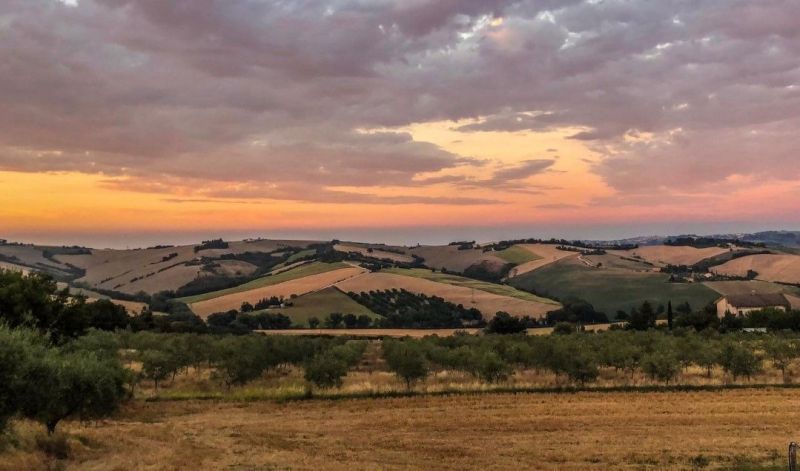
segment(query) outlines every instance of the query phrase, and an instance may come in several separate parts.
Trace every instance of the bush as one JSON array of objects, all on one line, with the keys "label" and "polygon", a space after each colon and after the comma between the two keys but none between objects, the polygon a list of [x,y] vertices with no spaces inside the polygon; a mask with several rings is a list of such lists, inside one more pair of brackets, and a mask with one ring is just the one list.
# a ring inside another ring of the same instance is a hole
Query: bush
[{"label": "bush", "polygon": [[527,327],[524,321],[505,312],[497,312],[495,316],[490,320],[486,328],[486,333],[499,334],[516,334],[525,332]]},{"label": "bush", "polygon": [[390,369],[406,383],[406,387],[410,390],[412,385],[415,381],[422,380],[428,376],[429,372],[425,357],[418,345],[407,342],[387,341],[383,342],[383,355]]},{"label": "bush", "polygon": [[654,352],[643,357],[641,363],[641,367],[644,373],[653,380],[661,381],[668,384],[677,377],[681,370],[681,365],[677,358],[673,355],[669,353]]},{"label": "bush", "polygon": [[348,366],[343,359],[335,355],[329,353],[325,353],[312,358],[305,366],[304,378],[311,383],[320,388],[326,389],[341,386],[343,382],[343,378],[347,374]]}]

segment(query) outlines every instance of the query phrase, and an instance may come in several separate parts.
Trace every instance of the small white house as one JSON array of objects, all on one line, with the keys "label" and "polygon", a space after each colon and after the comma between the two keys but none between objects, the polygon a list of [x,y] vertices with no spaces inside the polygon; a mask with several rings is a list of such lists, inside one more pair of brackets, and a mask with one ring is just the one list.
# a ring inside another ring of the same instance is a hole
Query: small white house
[{"label": "small white house", "polygon": [[738,316],[745,315],[751,312],[766,309],[776,309],[786,311],[791,310],[791,305],[786,296],[780,293],[757,293],[755,291],[749,294],[740,294],[730,295],[720,298],[716,303],[718,317],[724,317],[727,312]]}]

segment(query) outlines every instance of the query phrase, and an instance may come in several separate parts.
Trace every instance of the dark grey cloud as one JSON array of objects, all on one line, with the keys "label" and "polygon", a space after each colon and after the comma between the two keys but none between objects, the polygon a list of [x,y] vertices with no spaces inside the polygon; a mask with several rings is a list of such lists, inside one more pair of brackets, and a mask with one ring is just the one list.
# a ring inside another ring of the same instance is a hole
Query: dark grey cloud
[{"label": "dark grey cloud", "polygon": [[[340,201],[365,197],[340,195],[335,186],[407,186],[410,194],[426,181],[421,175],[486,164],[456,155],[402,133],[364,131],[431,121],[472,119],[458,131],[540,131],[568,127],[577,129],[572,137],[592,146],[601,157],[592,168],[615,189],[634,193],[653,180],[657,186],[691,189],[738,174],[777,179],[799,179],[796,131],[800,112],[800,3],[792,0],[605,1],[553,0],[335,0],[328,3],[308,0],[79,0],[71,7],[58,0],[6,0],[0,4],[0,168],[25,171],[72,170],[162,181],[178,178],[287,189],[276,193],[287,199],[312,198],[289,192],[313,183],[324,190],[313,198]],[[476,187],[520,188],[514,177],[543,164],[529,164],[476,182],[463,181]],[[448,177],[433,177],[428,184],[445,183]]]}]

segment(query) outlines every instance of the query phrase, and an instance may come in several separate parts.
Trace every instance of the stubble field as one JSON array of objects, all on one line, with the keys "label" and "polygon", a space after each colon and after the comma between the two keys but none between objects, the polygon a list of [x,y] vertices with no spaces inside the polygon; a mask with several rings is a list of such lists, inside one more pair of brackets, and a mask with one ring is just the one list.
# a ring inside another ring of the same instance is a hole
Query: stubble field
[{"label": "stubble field", "polygon": [[[219,469],[535,469],[551,470],[590,469],[785,469],[785,446],[800,434],[800,397],[792,389],[752,389],[709,392],[584,392],[568,394],[490,394],[383,399],[321,400],[282,403],[266,402],[241,403],[200,401],[133,403],[114,419],[97,424],[66,423],[74,450],[68,468],[92,470]],[[41,455],[20,453],[7,455],[0,469],[48,469]]]}]

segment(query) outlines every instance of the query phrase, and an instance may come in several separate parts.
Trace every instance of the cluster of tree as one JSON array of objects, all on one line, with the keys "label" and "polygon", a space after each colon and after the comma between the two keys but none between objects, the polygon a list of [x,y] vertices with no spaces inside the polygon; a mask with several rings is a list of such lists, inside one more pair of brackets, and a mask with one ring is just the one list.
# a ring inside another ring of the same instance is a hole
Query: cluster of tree
[{"label": "cluster of tree", "polygon": [[577,247],[590,250],[630,250],[638,248],[638,244],[612,243],[614,244],[604,243],[591,243],[583,241],[552,238],[550,239],[527,238],[527,239],[506,240],[483,246],[484,251],[498,251],[506,249],[514,245],[521,244],[544,244]]},{"label": "cluster of tree", "polygon": [[609,320],[606,314],[595,310],[594,305],[582,300],[574,300],[570,299],[563,302],[561,308],[547,313],[545,319],[546,325],[554,325],[558,323],[565,322],[577,324],[586,324],[607,323]]},{"label": "cluster of tree", "polygon": [[254,304],[247,302],[243,302],[240,309],[241,312],[251,312],[255,310],[262,310],[277,307],[290,306],[294,303],[286,301],[284,297],[273,296],[268,298],[263,298],[259,300]]},{"label": "cluster of tree", "polygon": [[331,313],[321,321],[316,317],[312,317],[307,320],[310,328],[315,329],[321,326],[331,329],[346,328],[346,329],[369,328],[373,326],[373,319],[369,316],[364,314],[358,315],[350,313],[346,314],[338,313]]},{"label": "cluster of tree", "polygon": [[359,252],[344,252],[335,250],[334,246],[339,242],[335,240],[327,244],[318,244],[310,246],[316,249],[316,253],[315,258],[322,262],[329,263],[333,263],[345,261],[352,261],[357,262],[371,271],[379,271],[383,269],[396,267],[401,268],[419,268],[424,266],[424,259],[415,254],[411,255],[413,262],[402,262],[386,258],[379,258],[371,256],[369,250],[366,255]]},{"label": "cluster of tree", "polygon": [[311,384],[323,388],[339,386],[350,368],[360,360],[366,346],[366,341],[350,341],[340,338],[248,335],[240,336],[216,336],[189,334],[165,334],[120,332],[115,335],[103,334],[89,336],[84,341],[105,352],[124,351],[128,362],[136,361],[141,364],[141,369],[134,379],[152,381],[156,391],[165,380],[173,381],[177,375],[188,373],[190,369],[211,368],[213,377],[227,388],[243,385],[258,379],[271,370],[289,366],[305,368],[305,376]]},{"label": "cluster of tree", "polygon": [[482,261],[471,265],[464,270],[463,275],[467,277],[493,283],[498,283],[506,277],[515,264],[511,263],[506,263],[498,267],[496,264],[486,261]]},{"label": "cluster of tree", "polygon": [[452,246],[456,246],[458,250],[471,250],[475,248],[476,241],[455,241],[455,242],[451,242],[447,245]]},{"label": "cluster of tree", "polygon": [[206,320],[208,328],[208,332],[218,334],[227,333],[239,335],[248,333],[254,330],[268,330],[287,329],[292,327],[292,322],[290,318],[280,313],[255,312],[230,310],[226,312],[211,314]]},{"label": "cluster of tree", "polygon": [[201,245],[194,246],[194,252],[196,253],[203,250],[216,249],[225,249],[229,248],[229,244],[221,238],[219,239],[214,239],[206,241],[202,241]]},{"label": "cluster of tree", "polygon": [[576,252],[586,256],[597,255],[604,255],[607,253],[606,250],[598,248],[585,248],[573,246],[557,245],[556,249],[564,251]]},{"label": "cluster of tree", "polygon": [[725,335],[703,336],[684,330],[674,335],[657,332],[612,331],[599,334],[584,334],[541,336],[456,336],[447,338],[429,337],[422,339],[384,340],[382,346],[387,365],[409,388],[414,383],[425,379],[430,372],[438,369],[464,371],[483,381],[491,383],[505,380],[516,371],[530,369],[554,373],[558,377],[580,385],[596,381],[601,368],[613,369],[631,379],[637,371],[656,381],[671,383],[687,368],[694,366],[702,368],[709,377],[715,368],[720,368],[733,381],[752,377],[762,371],[765,360],[784,374],[784,380],[788,380],[789,363],[800,356],[800,343],[799,339],[776,336],[757,338],[729,334]]},{"label": "cluster of tree", "polygon": [[688,246],[696,248],[700,248],[719,247],[726,248],[732,245],[751,248],[764,248],[766,245],[760,242],[752,242],[739,239],[708,237],[683,236],[666,239],[663,245],[676,246]]},{"label": "cluster of tree", "polygon": [[0,433],[4,432],[10,420],[15,417],[25,417],[42,423],[52,435],[59,422],[70,417],[88,420],[104,417],[114,412],[122,401],[130,396],[126,387],[130,378],[129,371],[123,368],[116,355],[106,356],[70,343],[60,346],[55,346],[49,338],[34,330],[25,328],[13,329],[0,323]]},{"label": "cluster of tree", "polygon": [[474,308],[466,308],[462,305],[457,305],[447,301],[440,297],[414,293],[404,290],[392,289],[394,290],[363,292],[359,294],[351,292],[347,294],[357,302],[367,307],[373,312],[382,316],[377,326],[384,328],[445,328],[482,327],[484,323],[481,312]]}]

